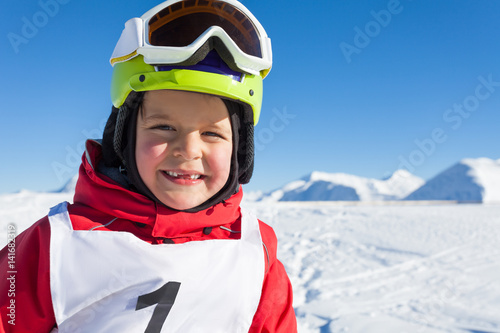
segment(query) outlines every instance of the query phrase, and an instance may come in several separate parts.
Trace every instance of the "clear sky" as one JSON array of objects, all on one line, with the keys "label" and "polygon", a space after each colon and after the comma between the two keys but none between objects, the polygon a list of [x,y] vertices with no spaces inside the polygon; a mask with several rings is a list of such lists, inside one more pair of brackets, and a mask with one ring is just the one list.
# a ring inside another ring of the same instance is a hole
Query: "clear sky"
[{"label": "clear sky", "polygon": [[[343,172],[371,178],[384,178],[399,168],[405,168],[426,180],[463,158],[478,157],[500,158],[500,2],[492,0],[383,0],[363,1],[341,0],[244,0],[245,4],[263,24],[272,40],[274,57],[273,69],[264,82],[264,101],[261,119],[256,129],[256,169],[248,190],[271,190],[314,171]],[[109,93],[111,67],[108,61],[126,20],[140,15],[161,1],[43,0],[10,1],[3,4],[0,16],[1,101],[0,142],[0,194],[25,189],[43,191],[58,189],[77,172],[85,137],[100,137],[111,108]]]}]

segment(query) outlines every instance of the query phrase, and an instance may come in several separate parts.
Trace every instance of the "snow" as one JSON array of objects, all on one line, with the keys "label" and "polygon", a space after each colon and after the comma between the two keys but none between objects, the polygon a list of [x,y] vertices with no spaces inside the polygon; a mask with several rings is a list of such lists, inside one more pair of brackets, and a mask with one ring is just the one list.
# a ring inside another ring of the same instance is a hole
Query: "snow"
[{"label": "snow", "polygon": [[252,198],[256,201],[274,202],[279,201],[366,201],[397,200],[402,199],[424,184],[424,180],[404,170],[398,170],[389,178],[382,180],[366,178],[343,173],[328,173],[316,171],[305,177],[287,184],[281,188],[273,191],[269,193],[260,195],[252,194]]},{"label": "snow", "polygon": [[[392,204],[321,202],[255,202],[245,201],[244,206],[273,227],[279,239],[278,258],[284,263],[294,288],[294,303],[300,332],[399,333],[442,333],[449,332],[500,333],[500,205],[482,204],[440,205],[428,202]],[[61,201],[72,201],[72,192],[50,193],[23,192],[0,196],[0,246],[4,246],[7,239],[7,226],[13,223],[19,233],[47,213],[50,207]]]},{"label": "snow", "polygon": [[500,249],[498,242],[500,235],[500,205],[432,205],[428,204],[401,206],[395,205],[382,206],[365,204],[344,206],[338,203],[261,203],[245,202],[246,207],[254,210],[259,217],[274,227],[279,240],[279,256],[289,273],[294,289],[296,311],[301,332],[410,332],[500,332]]},{"label": "snow", "polygon": [[462,164],[468,165],[471,169],[470,174],[477,184],[481,184],[483,189],[483,193],[482,202],[500,202],[500,159],[496,160],[485,158],[481,158],[479,159],[466,159],[462,160]]},{"label": "snow", "polygon": [[62,188],[55,192],[64,193],[74,193],[76,185],[78,178],[78,174],[77,174],[71,178]]},{"label": "snow", "polygon": [[74,192],[37,193],[39,192],[23,191],[17,193],[0,195],[0,219],[1,223],[0,236],[0,247],[3,247],[7,241],[7,227],[10,223],[16,225],[19,233],[38,220],[48,214],[49,208],[54,206],[58,203],[65,201],[72,202]]},{"label": "snow", "polygon": [[411,200],[442,200],[471,201],[489,203],[500,202],[500,160],[495,160],[487,158],[479,158],[475,159],[464,159],[456,164],[445,170],[429,181],[423,186],[408,196],[406,199]]}]

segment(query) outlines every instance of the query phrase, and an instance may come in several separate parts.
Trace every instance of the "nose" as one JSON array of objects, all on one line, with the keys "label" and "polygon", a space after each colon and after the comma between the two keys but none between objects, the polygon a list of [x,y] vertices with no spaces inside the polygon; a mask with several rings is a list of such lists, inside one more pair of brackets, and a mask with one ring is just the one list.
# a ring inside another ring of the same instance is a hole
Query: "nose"
[{"label": "nose", "polygon": [[201,140],[195,131],[184,135],[179,136],[176,141],[173,149],[173,153],[175,157],[180,157],[186,160],[196,160],[202,157],[202,153]]}]

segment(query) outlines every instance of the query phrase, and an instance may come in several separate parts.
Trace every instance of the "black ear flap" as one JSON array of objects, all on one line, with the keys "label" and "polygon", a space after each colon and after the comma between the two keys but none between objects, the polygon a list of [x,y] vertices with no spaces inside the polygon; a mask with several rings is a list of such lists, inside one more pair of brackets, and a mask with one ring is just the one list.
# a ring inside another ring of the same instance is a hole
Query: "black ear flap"
[{"label": "black ear flap", "polygon": [[103,134],[103,140],[102,144],[104,164],[108,167],[118,167],[125,164],[123,156],[123,151],[127,144],[127,128],[130,116],[130,114],[137,110],[141,104],[144,96],[144,92],[138,92],[132,91],[128,96],[123,105],[119,109],[113,106],[111,114],[106,124]]},{"label": "black ear flap", "polygon": [[250,180],[252,176],[254,167],[254,130],[253,111],[249,105],[244,104],[232,101],[234,102],[229,102],[237,107],[238,123],[238,146],[237,150],[238,172],[238,180],[239,184],[247,184]]},{"label": "black ear flap", "polygon": [[108,167],[117,167],[121,164],[121,160],[115,152],[113,143],[116,124],[116,120],[118,115],[119,109],[113,106],[111,114],[108,119],[103,133],[102,147],[103,157],[104,164]]},{"label": "black ear flap", "polygon": [[233,141],[235,144],[233,154],[237,157],[232,160],[232,170],[236,176],[238,184],[244,184],[248,183],[252,175],[254,166],[254,135],[253,112],[250,106],[240,103],[236,101],[223,99],[229,112],[233,133]]},{"label": "black ear flap", "polygon": [[[241,127],[240,136],[240,143],[238,149],[238,153],[239,175],[239,184],[247,184],[250,180],[252,176],[254,167],[254,131],[253,118],[252,121],[243,123]],[[242,139],[244,136],[245,140]]]}]

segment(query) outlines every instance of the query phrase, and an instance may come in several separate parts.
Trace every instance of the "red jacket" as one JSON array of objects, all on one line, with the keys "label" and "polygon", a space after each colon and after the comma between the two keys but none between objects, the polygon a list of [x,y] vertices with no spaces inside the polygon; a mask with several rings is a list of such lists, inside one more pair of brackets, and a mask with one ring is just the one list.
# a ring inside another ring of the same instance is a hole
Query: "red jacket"
[{"label": "red jacket", "polygon": [[[198,213],[184,213],[170,210],[137,193],[127,190],[109,178],[95,171],[101,156],[101,150],[98,143],[89,140],[80,170],[73,203],[68,208],[74,230],[87,230],[95,226],[101,226],[99,230],[122,231],[130,232],[144,241],[153,244],[168,242],[180,243],[213,239],[239,238],[239,234],[227,230],[240,230],[240,202],[242,198],[242,190],[225,202]],[[51,230],[48,218],[44,217],[18,236],[15,240],[15,252],[10,252],[7,246],[0,251],[0,271],[8,275],[0,281],[0,332],[50,332],[55,325],[55,318],[52,307],[49,274],[50,264],[49,251]],[[254,316],[250,332],[297,332],[296,320],[292,304],[292,292],[291,285],[282,263],[276,259],[277,239],[271,227],[259,220],[260,229],[265,251],[266,272],[259,306]],[[115,218],[120,219],[121,223],[111,223],[108,228],[102,226]],[[8,257],[12,253],[16,257]]]}]

